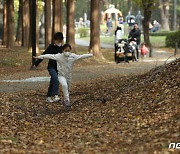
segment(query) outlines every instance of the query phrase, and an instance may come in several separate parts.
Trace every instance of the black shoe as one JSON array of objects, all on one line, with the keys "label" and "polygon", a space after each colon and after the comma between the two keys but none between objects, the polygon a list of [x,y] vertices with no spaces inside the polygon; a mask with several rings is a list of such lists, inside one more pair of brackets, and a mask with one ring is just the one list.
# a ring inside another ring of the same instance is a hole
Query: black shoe
[{"label": "black shoe", "polygon": [[70,109],[71,108],[70,101],[66,100],[65,100],[62,102],[66,112],[68,112]]}]

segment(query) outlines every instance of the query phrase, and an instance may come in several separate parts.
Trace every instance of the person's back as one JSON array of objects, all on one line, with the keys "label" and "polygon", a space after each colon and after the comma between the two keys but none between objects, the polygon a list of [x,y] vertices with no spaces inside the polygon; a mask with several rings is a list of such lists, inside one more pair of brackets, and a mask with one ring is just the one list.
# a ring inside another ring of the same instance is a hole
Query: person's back
[{"label": "person's back", "polygon": [[117,44],[120,39],[122,39],[123,33],[122,32],[122,28],[121,27],[117,27],[117,29],[115,31],[115,43]]},{"label": "person's back", "polygon": [[108,18],[107,23],[107,28],[113,27],[112,26],[112,22],[110,18]]}]

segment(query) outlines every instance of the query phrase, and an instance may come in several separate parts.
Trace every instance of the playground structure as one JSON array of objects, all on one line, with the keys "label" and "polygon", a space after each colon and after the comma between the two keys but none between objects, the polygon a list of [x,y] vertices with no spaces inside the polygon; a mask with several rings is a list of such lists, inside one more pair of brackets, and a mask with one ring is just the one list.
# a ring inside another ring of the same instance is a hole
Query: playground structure
[{"label": "playground structure", "polygon": [[102,23],[106,23],[108,19],[109,18],[110,18],[115,26],[118,25],[120,19],[123,19],[123,16],[121,11],[117,9],[116,9],[114,5],[110,5],[108,9],[102,12]]}]

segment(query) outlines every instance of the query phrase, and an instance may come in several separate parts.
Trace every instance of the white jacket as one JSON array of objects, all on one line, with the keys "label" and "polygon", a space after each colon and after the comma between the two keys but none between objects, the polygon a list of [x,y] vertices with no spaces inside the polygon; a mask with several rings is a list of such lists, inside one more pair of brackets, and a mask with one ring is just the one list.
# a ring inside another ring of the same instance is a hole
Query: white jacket
[{"label": "white jacket", "polygon": [[114,43],[118,43],[118,40],[122,39],[123,35],[123,34],[122,30],[117,30],[114,40]]},{"label": "white jacket", "polygon": [[73,66],[74,62],[77,60],[86,58],[91,57],[94,55],[92,54],[87,54],[79,55],[72,53],[68,56],[66,56],[62,53],[57,53],[59,54],[47,54],[38,56],[39,59],[49,59],[56,60],[57,62],[57,69],[60,76],[64,76],[69,82],[71,79],[71,73]]}]

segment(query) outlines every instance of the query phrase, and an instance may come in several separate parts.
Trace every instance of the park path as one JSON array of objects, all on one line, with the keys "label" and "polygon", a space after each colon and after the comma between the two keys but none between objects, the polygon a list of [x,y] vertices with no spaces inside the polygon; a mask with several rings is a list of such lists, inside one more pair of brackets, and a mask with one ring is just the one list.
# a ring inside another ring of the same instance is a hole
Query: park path
[{"label": "park path", "polygon": [[[93,82],[93,80],[101,79],[105,78],[109,78],[113,76],[124,76],[137,75],[142,74],[147,72],[151,69],[163,64],[164,64],[164,61],[158,61],[154,62],[132,62],[128,64],[122,63],[118,64],[112,63],[100,65],[93,65],[89,66],[75,67],[72,73],[73,77],[72,84],[78,82],[78,83],[86,81]],[[46,70],[42,71],[30,71],[25,74],[23,72],[4,77],[5,78],[0,78],[0,92],[9,93],[22,91],[37,90],[43,88],[47,88],[49,83],[49,76]]]},{"label": "park path", "polygon": [[[77,37],[75,41],[76,45],[79,45],[88,47],[89,45],[89,41],[81,40],[83,39],[77,39]],[[114,45],[102,43],[100,43],[101,48],[110,48],[108,49],[113,48],[114,48]]]},{"label": "park path", "polygon": [[[73,73],[73,79],[72,83],[79,82],[96,80],[97,79],[106,78],[117,75],[120,76],[125,76],[142,74],[149,71],[149,70],[172,60],[176,58],[177,57],[174,57],[172,52],[169,52],[161,50],[154,50],[153,53],[153,57],[151,58],[147,57],[143,62],[130,62],[129,64],[125,63],[115,64],[117,63],[111,62],[105,64],[97,65],[84,66],[78,67],[75,66],[72,75]],[[10,93],[15,92],[27,90],[35,90],[43,88],[47,88],[49,80],[49,76],[46,70],[42,71],[31,71],[24,73],[23,72],[14,74],[13,75],[5,76],[0,78],[0,92]],[[89,45],[89,42],[84,40],[76,39],[76,43],[83,46]],[[114,49],[112,45],[101,44],[101,47],[108,48],[112,49],[112,53]]]}]

